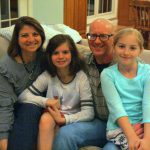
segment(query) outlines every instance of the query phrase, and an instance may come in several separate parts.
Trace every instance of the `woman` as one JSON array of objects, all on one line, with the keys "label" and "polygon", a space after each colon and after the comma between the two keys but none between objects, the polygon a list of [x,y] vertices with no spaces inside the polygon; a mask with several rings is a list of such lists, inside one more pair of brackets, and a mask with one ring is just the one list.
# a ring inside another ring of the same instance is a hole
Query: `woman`
[{"label": "woman", "polygon": [[[11,150],[13,149],[18,150],[22,149],[23,150],[30,150],[34,148],[36,144],[36,139],[38,131],[38,122],[41,115],[42,109],[32,104],[23,104],[15,106],[15,120],[13,123],[14,117],[14,112],[13,114],[14,107],[14,103],[17,102],[17,96],[35,80],[42,70],[40,65],[42,61],[42,46],[45,40],[45,35],[43,29],[38,21],[30,17],[25,16],[18,19],[17,23],[15,25],[11,41],[9,46],[7,55],[1,60],[0,65],[0,150],[6,150],[7,146],[8,136],[9,136],[9,140],[8,149]],[[12,126],[14,122],[14,126]],[[10,137],[9,134],[10,132]]]}]

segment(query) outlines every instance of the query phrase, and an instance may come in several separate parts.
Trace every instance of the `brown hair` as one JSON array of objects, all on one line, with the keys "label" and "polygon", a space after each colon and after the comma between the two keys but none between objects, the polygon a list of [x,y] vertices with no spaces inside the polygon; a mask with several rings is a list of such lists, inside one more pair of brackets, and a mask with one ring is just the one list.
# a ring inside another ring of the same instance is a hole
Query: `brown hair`
[{"label": "brown hair", "polygon": [[63,44],[63,43],[67,43],[69,47],[71,54],[71,62],[69,67],[70,73],[70,75],[75,75],[78,71],[86,69],[85,68],[85,63],[81,57],[80,58],[79,53],[75,44],[73,40],[69,35],[59,34],[55,36],[49,40],[46,50],[46,60],[47,64],[46,66],[46,70],[53,76],[57,75],[57,71],[55,66],[52,61],[52,57],[53,53],[57,47]]}]

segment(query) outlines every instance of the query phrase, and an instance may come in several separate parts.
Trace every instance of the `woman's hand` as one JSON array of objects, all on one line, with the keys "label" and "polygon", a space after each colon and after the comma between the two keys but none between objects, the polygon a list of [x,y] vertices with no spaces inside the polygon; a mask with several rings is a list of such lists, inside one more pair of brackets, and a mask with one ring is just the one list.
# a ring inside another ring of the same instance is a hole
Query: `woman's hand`
[{"label": "woman's hand", "polygon": [[55,121],[58,125],[62,125],[65,124],[66,121],[65,118],[57,107],[53,106],[55,107],[48,107],[48,109],[50,113],[54,119]]},{"label": "woman's hand", "polygon": [[60,109],[60,103],[58,99],[48,99],[46,102],[46,107],[55,107],[59,109]]}]

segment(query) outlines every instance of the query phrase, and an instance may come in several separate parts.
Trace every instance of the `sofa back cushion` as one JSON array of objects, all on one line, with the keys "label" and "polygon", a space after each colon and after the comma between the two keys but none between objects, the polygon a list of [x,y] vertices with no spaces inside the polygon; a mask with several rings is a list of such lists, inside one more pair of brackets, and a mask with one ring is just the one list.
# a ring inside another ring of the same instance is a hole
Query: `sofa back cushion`
[{"label": "sofa back cushion", "polygon": [[6,53],[9,43],[9,41],[4,38],[0,36],[0,58]]}]

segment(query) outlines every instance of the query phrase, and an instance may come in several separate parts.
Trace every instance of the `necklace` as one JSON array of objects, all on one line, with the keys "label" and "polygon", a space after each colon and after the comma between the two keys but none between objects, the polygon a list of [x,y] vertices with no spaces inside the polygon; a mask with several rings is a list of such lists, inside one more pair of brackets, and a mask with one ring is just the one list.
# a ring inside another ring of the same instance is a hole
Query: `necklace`
[{"label": "necklace", "polygon": [[32,76],[36,67],[36,66],[35,62],[32,68],[32,70],[28,69],[27,65],[24,60],[22,54],[20,54],[20,57],[24,67],[26,71],[29,75],[29,79],[32,80],[33,80],[33,77]]}]

